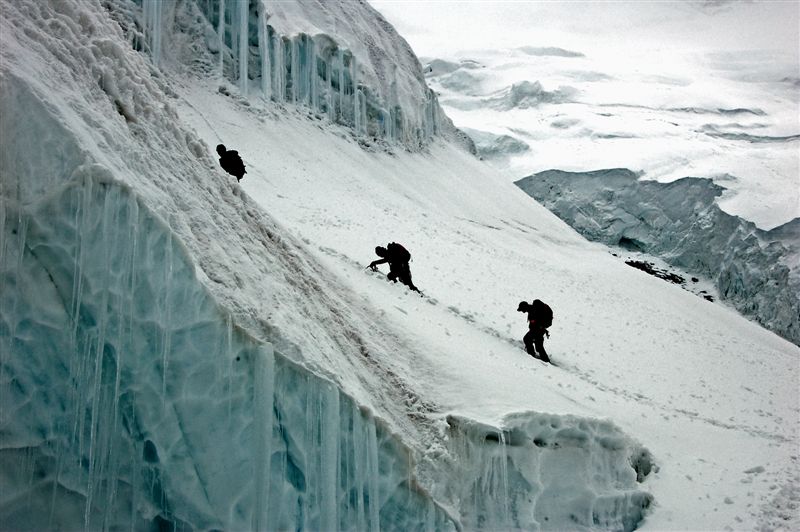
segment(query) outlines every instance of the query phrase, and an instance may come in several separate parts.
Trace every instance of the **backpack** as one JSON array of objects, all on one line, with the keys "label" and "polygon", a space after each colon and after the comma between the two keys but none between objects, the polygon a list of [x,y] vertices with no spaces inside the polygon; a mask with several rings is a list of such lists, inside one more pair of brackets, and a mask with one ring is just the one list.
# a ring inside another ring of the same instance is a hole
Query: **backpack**
[{"label": "backpack", "polygon": [[409,252],[401,245],[397,243],[393,242],[387,245],[387,250],[390,257],[394,260],[399,262],[406,263],[410,261],[411,256]]},{"label": "backpack", "polygon": [[546,329],[552,325],[553,316],[552,309],[546,304],[538,300],[535,300],[532,305],[532,309],[535,321],[541,327]]},{"label": "backpack", "polygon": [[225,170],[234,175],[239,176],[246,173],[245,166],[241,158],[236,150],[230,150],[225,153],[224,157],[219,160]]}]

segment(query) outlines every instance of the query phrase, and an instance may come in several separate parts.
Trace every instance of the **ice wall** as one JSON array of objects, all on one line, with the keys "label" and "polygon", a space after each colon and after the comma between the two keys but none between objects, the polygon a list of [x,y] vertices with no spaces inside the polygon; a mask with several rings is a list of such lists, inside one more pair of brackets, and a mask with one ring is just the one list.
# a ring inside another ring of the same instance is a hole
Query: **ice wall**
[{"label": "ice wall", "polygon": [[649,452],[626,436],[610,422],[536,413],[521,413],[507,417],[502,429],[454,416],[448,416],[450,451],[458,458],[456,480],[453,485],[461,505],[462,524],[468,530],[634,530],[639,526],[653,500],[651,495],[642,490],[640,484],[655,468]]},{"label": "ice wall", "polygon": [[725,190],[708,179],[686,178],[669,183],[639,180],[636,174],[625,168],[582,173],[552,170],[529,176],[517,182],[518,186],[589,239],[648,253],[690,272],[696,272],[713,280],[721,296],[744,314],[800,346],[800,271],[796,258],[800,240],[787,228],[798,224],[787,224],[785,230],[761,231],[751,223],[726,213],[717,206],[716,200]]},{"label": "ice wall", "polygon": [[[453,528],[453,521],[414,480],[413,453],[395,432],[333,382],[286,358],[289,350],[296,360],[313,359],[319,353],[306,352],[249,302],[247,291],[291,307],[313,281],[296,245],[254,205],[243,203],[240,190],[227,180],[208,156],[209,148],[180,126],[158,73],[126,45],[121,29],[99,2],[33,2],[2,3],[0,85],[0,401],[0,520],[7,529],[302,529]],[[294,308],[299,329],[314,331],[315,345],[344,359],[358,348],[339,338],[349,329],[337,320],[335,333],[325,332],[322,320]],[[323,316],[328,304],[318,297]]]},{"label": "ice wall", "polygon": [[237,85],[241,94],[304,106],[336,123],[350,127],[356,136],[379,139],[414,150],[421,149],[437,136],[458,140],[469,149],[473,149],[468,137],[456,129],[440,108],[436,94],[425,84],[421,65],[407,44],[381,16],[364,2],[318,2],[310,0],[275,2],[268,0],[197,0],[179,5],[177,16],[167,17],[161,0],[141,0],[146,42],[155,44],[149,48],[154,63],[159,64],[161,46],[167,28],[179,27],[185,34],[195,31],[198,24],[204,25],[207,49],[218,55],[216,75],[229,79]]},{"label": "ice wall", "polygon": [[0,241],[0,335],[3,353],[0,386],[0,456],[3,490],[0,519],[10,529],[82,529],[188,527],[195,529],[260,529],[375,530],[381,528],[455,528],[449,516],[413,481],[410,452],[370,414],[331,384],[273,352],[271,344],[255,340],[237,327],[194,276],[195,267],[165,221],[152,214],[128,188],[115,182],[105,167],[91,164],[75,167],[67,181],[23,208],[4,179]]}]

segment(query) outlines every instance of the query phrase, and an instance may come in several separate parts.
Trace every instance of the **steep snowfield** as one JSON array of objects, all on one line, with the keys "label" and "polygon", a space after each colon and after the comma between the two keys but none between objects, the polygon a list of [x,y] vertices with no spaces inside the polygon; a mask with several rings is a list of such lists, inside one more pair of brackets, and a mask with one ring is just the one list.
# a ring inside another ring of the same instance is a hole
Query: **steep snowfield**
[{"label": "steep snowfield", "polygon": [[[233,100],[198,88],[194,79],[184,88],[186,118],[210,144],[232,138],[252,169],[241,187],[308,244],[310,249],[356,293],[367,296],[377,315],[397,329],[407,348],[391,354],[387,362],[421,393],[434,412],[452,412],[497,425],[511,412],[533,411],[609,418],[651,450],[660,469],[644,486],[655,496],[656,508],[644,523],[653,529],[781,527],[780,508],[796,523],[798,511],[786,507],[786,493],[797,488],[798,394],[798,348],[738,316],[723,305],[713,304],[617,262],[604,247],[584,242],[552,215],[473,157],[449,146],[437,146],[425,155],[370,153],[311,118],[262,119]],[[556,317],[547,349],[559,367],[550,367],[528,358],[520,348],[525,316],[515,312],[517,301],[536,297],[552,303]],[[411,250],[413,279],[429,298],[423,299],[362,270],[373,257],[372,246],[396,239]]]},{"label": "steep snowfield", "polygon": [[[603,246],[587,243],[552,214],[460,147],[436,140],[421,154],[352,137],[352,130],[300,107],[242,98],[228,81],[153,69],[144,55],[134,52],[100,4],[3,3],[0,116],[2,120],[2,282],[2,520],[10,526],[145,526],[171,523],[196,528],[299,527],[312,528],[509,528],[790,529],[798,527],[799,349],[731,311],[620,264]],[[549,302],[556,313],[547,347],[556,366],[543,365],[520,350],[525,316],[515,312],[518,301],[536,297]],[[412,272],[424,298],[365,270],[375,245],[401,241],[413,253]],[[242,153],[249,171],[240,185],[218,168],[211,155],[218,141]]]}]

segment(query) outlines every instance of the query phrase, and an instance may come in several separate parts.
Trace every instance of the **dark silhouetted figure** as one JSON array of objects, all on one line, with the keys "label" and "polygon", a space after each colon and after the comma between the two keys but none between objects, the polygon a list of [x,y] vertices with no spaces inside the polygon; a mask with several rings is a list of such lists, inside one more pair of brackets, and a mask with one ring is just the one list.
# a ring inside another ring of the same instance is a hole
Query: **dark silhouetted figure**
[{"label": "dark silhouetted figure", "polygon": [[553,315],[551,308],[540,300],[536,299],[530,304],[524,301],[519,303],[517,311],[522,312],[528,312],[529,331],[522,339],[528,354],[545,362],[551,362],[543,346],[544,336],[549,336],[547,329],[552,323]]},{"label": "dark silhouetted figure", "polygon": [[378,260],[373,261],[369,266],[373,271],[377,271],[376,265],[384,263],[388,263],[390,268],[387,278],[392,281],[399,281],[407,286],[412,290],[422,293],[413,285],[410,270],[409,263],[411,256],[409,252],[400,244],[393,242],[388,244],[385,248],[380,246],[375,248],[375,253],[382,258]]},{"label": "dark silhouetted figure", "polygon": [[219,162],[222,168],[228,173],[236,177],[239,182],[246,172],[244,163],[236,150],[226,150],[225,145],[219,144],[216,149],[216,150],[220,157]]}]

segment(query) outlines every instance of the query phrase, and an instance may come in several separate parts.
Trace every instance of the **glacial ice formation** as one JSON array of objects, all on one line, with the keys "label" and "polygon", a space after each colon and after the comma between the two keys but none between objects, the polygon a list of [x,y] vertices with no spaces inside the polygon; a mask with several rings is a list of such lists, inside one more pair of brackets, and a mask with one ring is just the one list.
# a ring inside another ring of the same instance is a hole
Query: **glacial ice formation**
[{"label": "glacial ice formation", "polygon": [[322,7],[314,1],[275,2],[268,0],[218,0],[187,2],[170,11],[161,0],[136,0],[143,5],[145,39],[155,65],[161,62],[163,42],[183,17],[195,24],[198,16],[206,20],[205,40],[208,50],[219,54],[217,75],[235,81],[241,94],[247,96],[253,83],[262,97],[306,107],[352,129],[355,135],[379,138],[416,151],[438,136],[459,140],[469,149],[473,149],[467,138],[455,128],[439,106],[436,94],[426,86],[419,62],[407,44],[381,16],[366,3],[331,2]]},{"label": "glacial ice formation", "polygon": [[530,148],[528,144],[512,136],[503,134],[496,134],[484,131],[467,128],[461,128],[475,143],[478,155],[486,159],[496,159],[506,157],[529,150]]},{"label": "glacial ice formation", "polygon": [[545,90],[540,81],[531,82],[529,81],[522,81],[511,86],[484,100],[485,104],[500,110],[521,109],[525,109],[548,103],[554,104],[567,102],[574,98],[577,91],[573,88],[564,86],[551,91]]},{"label": "glacial ice formation", "polygon": [[639,489],[639,484],[655,469],[649,452],[625,436],[610,422],[534,413],[521,413],[506,417],[503,430],[455,416],[448,416],[451,451],[458,461],[455,488],[461,501],[462,524],[469,530],[635,530],[652,502],[652,496]]},{"label": "glacial ice formation", "polygon": [[25,208],[11,198],[3,196],[0,326],[3,353],[1,461],[5,496],[0,511],[4,525],[17,529],[94,529],[187,526],[193,529],[276,529],[367,530],[424,526],[434,529],[454,529],[453,521],[412,479],[410,453],[384,426],[331,383],[290,362],[267,343],[256,340],[235,325],[195,277],[195,266],[168,226],[98,164],[77,166],[68,180]]},{"label": "glacial ice formation", "polygon": [[[314,364],[331,352],[342,366],[365,359],[358,334],[372,325],[351,324],[322,290],[329,274],[283,229],[236,187],[214,175],[208,147],[181,125],[163,75],[128,46],[157,48],[166,60],[171,50],[162,39],[130,39],[130,2],[31,2],[4,3],[0,26],[4,39],[0,92],[0,294],[0,520],[8,529],[174,529],[449,530],[495,524],[500,528],[634,528],[651,500],[637,485],[647,473],[648,454],[609,423],[536,413],[519,414],[499,429],[451,417],[448,456],[436,462],[428,456],[421,476],[419,443],[399,431],[389,405],[381,417]],[[185,6],[164,2],[162,11],[149,12],[147,24],[172,39],[166,15]],[[253,302],[266,300],[301,323],[288,328]],[[303,306],[310,296],[316,297],[315,309]],[[314,342],[302,342],[309,330]]]},{"label": "glacial ice formation", "polygon": [[636,174],[624,168],[580,173],[551,170],[528,176],[515,184],[589,239],[654,255],[677,267],[706,276],[713,280],[721,296],[746,316],[800,346],[800,271],[796,257],[800,240],[791,228],[797,226],[797,220],[773,231],[763,231],[741,218],[727,214],[718,207],[716,200],[725,190],[708,179],[686,178],[668,183],[639,180]]}]

